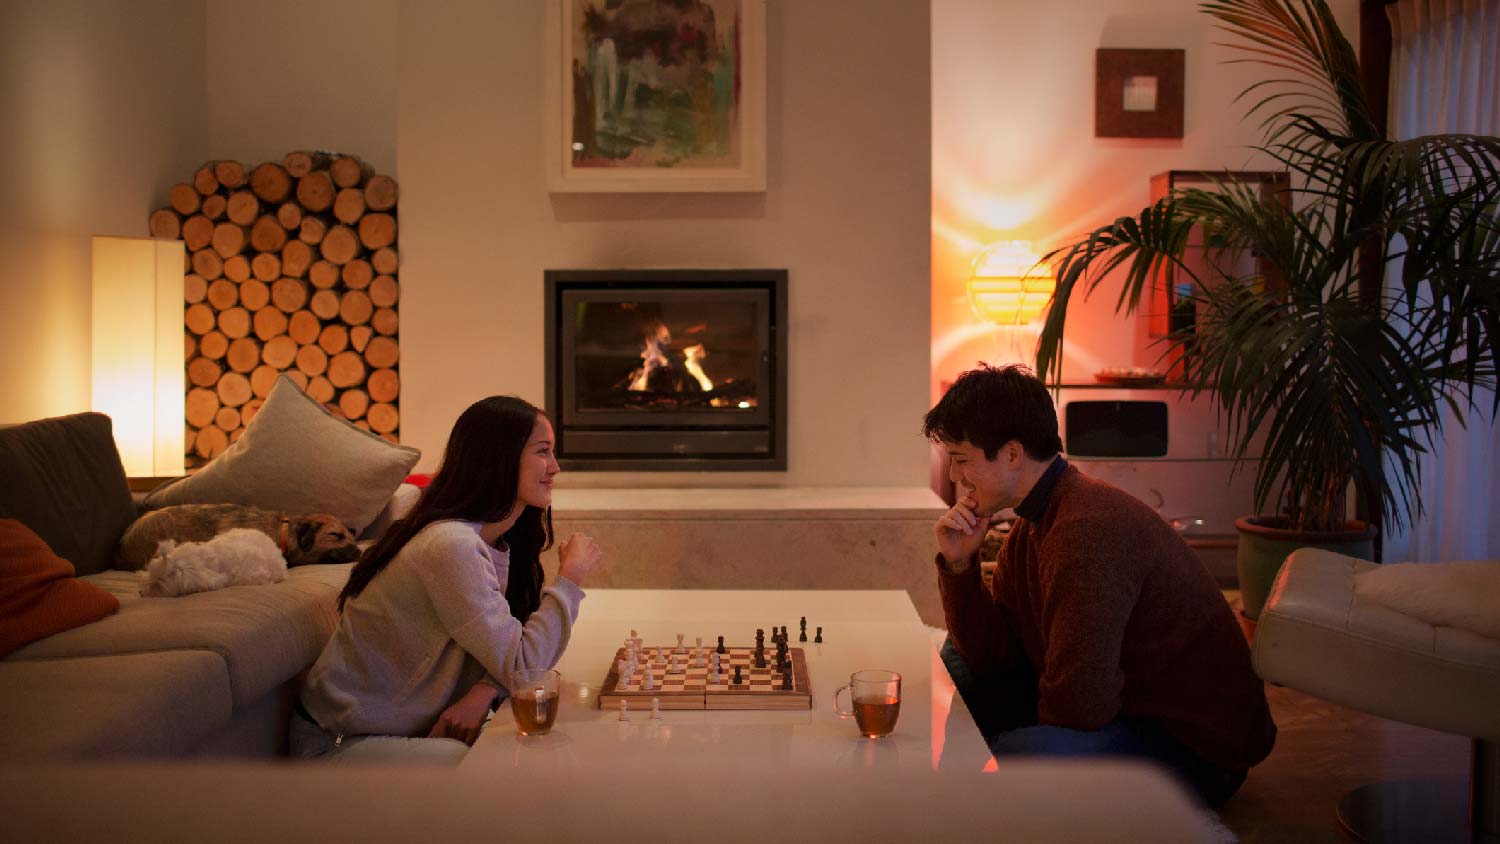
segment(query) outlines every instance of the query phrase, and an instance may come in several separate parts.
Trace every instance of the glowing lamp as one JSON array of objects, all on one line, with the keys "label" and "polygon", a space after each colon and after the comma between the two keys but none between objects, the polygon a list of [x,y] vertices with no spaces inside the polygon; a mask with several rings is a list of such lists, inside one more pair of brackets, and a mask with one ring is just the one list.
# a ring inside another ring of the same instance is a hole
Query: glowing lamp
[{"label": "glowing lamp", "polygon": [[184,407],[184,244],[180,241],[95,236],[92,240],[92,408],[111,417],[115,439],[128,477],[164,477],[184,474],[185,430]]},{"label": "glowing lamp", "polygon": [[983,319],[999,325],[1022,325],[1036,320],[1047,306],[1055,289],[1055,279],[1048,274],[1046,268],[1038,265],[1038,258],[1028,241],[1001,241],[986,247],[975,257],[966,290],[974,312]]}]

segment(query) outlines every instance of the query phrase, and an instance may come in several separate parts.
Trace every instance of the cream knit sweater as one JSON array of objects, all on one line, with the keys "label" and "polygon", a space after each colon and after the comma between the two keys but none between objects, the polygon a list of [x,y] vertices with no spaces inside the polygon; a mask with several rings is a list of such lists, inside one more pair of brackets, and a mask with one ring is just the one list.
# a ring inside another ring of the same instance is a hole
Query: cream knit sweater
[{"label": "cream knit sweater", "polygon": [[584,593],[574,582],[560,576],[542,591],[540,608],[523,623],[511,615],[504,593],[508,571],[508,553],[490,547],[479,537],[480,523],[441,521],[422,529],[360,593],[346,602],[334,634],[309,673],[301,698],[304,706],[323,728],[338,735],[425,736],[443,710],[487,674],[507,687],[514,671],[553,667],[564,651]]}]

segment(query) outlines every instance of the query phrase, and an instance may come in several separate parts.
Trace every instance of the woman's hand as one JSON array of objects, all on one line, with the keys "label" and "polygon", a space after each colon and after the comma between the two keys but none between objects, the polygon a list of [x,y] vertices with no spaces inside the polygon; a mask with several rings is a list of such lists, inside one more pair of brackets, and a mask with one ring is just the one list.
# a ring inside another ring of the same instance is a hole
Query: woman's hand
[{"label": "woman's hand", "polygon": [[475,684],[464,696],[444,710],[428,734],[428,738],[454,738],[471,746],[477,738],[499,691],[496,687],[482,681]]},{"label": "woman's hand", "polygon": [[558,573],[581,587],[592,572],[604,559],[604,554],[591,537],[581,534],[575,533],[559,545],[560,564]]}]

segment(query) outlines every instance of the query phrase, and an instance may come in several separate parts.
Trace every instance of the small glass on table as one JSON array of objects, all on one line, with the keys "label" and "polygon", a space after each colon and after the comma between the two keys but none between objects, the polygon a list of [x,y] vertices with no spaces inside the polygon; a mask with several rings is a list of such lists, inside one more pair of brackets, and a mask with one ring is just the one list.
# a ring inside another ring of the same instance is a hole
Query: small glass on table
[{"label": "small glass on table", "polygon": [[523,735],[543,735],[550,731],[556,719],[560,700],[560,674],[554,669],[528,669],[513,673],[514,681],[510,696],[511,709],[519,732]]}]

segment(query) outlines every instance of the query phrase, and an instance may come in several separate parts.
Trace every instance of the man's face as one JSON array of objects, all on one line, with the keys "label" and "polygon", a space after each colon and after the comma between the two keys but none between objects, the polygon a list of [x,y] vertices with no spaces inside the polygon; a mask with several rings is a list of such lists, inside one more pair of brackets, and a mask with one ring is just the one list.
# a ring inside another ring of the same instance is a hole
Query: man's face
[{"label": "man's face", "polygon": [[949,477],[956,485],[959,500],[972,499],[975,513],[981,517],[989,516],[1020,503],[1018,492],[1020,477],[1020,445],[1014,441],[1008,442],[997,451],[993,460],[987,459],[983,449],[965,441],[958,443],[943,442],[943,447],[949,455]]}]

